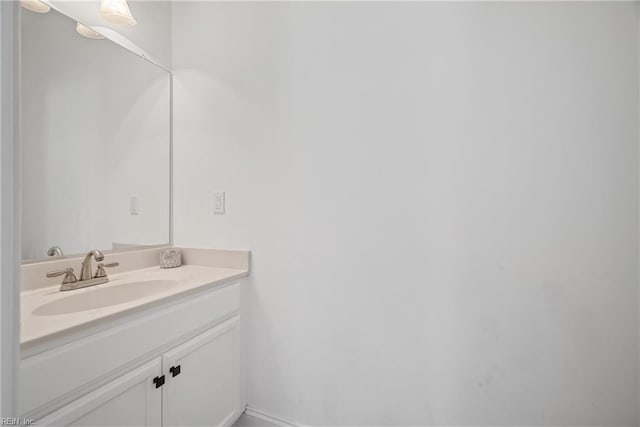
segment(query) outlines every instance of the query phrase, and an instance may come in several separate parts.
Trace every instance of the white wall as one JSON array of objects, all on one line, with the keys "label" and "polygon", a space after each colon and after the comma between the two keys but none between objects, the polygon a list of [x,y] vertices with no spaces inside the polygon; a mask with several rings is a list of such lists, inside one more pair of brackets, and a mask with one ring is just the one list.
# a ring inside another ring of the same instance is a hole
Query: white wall
[{"label": "white wall", "polygon": [[[639,294],[638,289],[638,24],[635,3],[177,3],[173,7],[173,53],[175,77],[175,238],[177,245],[252,249],[253,264],[250,295],[249,406],[304,425],[638,425]],[[227,190],[227,215],[212,216],[212,191]]]},{"label": "white wall", "polygon": [[15,2],[0,2],[0,9],[0,184],[0,347],[0,416],[5,417],[15,416],[17,403],[15,398],[17,382],[17,366],[19,359],[19,338],[20,334],[19,311],[20,218],[19,195],[20,170],[18,137],[19,133],[19,104],[18,45],[20,30],[18,25],[19,7]]}]

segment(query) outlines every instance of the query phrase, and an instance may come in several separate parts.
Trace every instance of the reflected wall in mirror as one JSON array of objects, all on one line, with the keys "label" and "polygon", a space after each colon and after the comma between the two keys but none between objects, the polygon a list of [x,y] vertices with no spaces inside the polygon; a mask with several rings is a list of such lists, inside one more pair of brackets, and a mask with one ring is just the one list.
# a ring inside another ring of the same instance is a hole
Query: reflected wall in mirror
[{"label": "reflected wall in mirror", "polygon": [[24,10],[22,14],[22,94],[22,260],[46,258],[49,249],[57,245],[68,255],[81,253],[93,248],[105,250],[135,246],[168,244],[170,236],[170,74],[162,69],[106,39],[92,39],[81,36],[76,30],[76,22],[54,10],[44,15]]}]

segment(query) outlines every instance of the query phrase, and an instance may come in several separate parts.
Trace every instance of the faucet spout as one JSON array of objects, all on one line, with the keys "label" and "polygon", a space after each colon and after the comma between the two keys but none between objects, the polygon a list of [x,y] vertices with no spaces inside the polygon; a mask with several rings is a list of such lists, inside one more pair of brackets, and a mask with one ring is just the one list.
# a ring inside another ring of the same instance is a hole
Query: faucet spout
[{"label": "faucet spout", "polygon": [[95,258],[98,262],[104,260],[104,256],[102,252],[96,249],[94,249],[86,254],[82,262],[81,271],[79,281],[88,280],[93,278],[92,266],[91,257]]}]

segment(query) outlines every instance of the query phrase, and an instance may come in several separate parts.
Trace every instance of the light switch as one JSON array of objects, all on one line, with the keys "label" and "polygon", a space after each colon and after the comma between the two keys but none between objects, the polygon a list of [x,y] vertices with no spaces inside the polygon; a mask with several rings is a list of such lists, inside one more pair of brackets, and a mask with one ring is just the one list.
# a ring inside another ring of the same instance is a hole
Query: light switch
[{"label": "light switch", "polygon": [[225,214],[225,192],[215,192],[214,195],[214,214]]},{"label": "light switch", "polygon": [[139,200],[138,196],[131,196],[130,199],[130,215],[139,215]]}]

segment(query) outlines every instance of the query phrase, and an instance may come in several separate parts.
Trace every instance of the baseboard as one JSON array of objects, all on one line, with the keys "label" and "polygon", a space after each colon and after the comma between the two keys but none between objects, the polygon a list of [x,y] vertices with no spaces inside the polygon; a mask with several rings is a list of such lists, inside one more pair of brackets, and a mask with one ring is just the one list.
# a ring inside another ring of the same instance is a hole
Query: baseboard
[{"label": "baseboard", "polygon": [[257,409],[247,406],[245,410],[246,415],[260,420],[278,427],[297,427],[297,425],[293,423],[286,421]]}]

